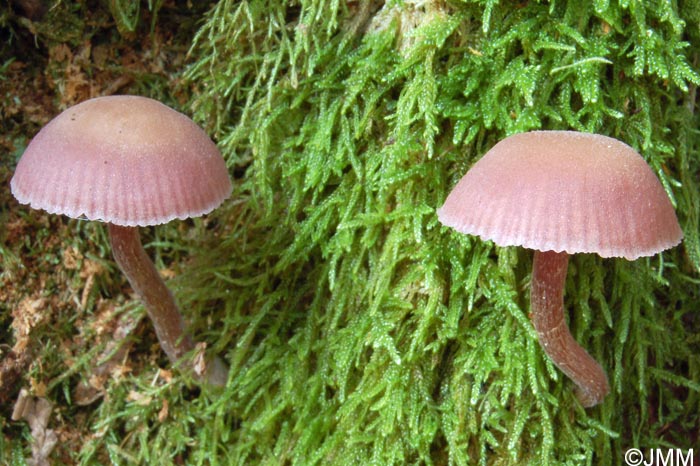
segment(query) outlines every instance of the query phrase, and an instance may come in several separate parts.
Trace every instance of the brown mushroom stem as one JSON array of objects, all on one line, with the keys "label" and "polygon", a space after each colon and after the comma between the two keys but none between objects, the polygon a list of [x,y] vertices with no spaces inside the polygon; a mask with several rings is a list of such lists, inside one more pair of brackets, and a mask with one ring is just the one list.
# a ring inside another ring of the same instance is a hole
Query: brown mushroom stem
[{"label": "brown mushroom stem", "polygon": [[577,396],[584,407],[591,407],[599,404],[609,391],[608,379],[602,367],[575,341],[570,332],[564,316],[563,296],[568,264],[568,254],[550,251],[542,252],[536,250],[534,254],[531,288],[531,319],[537,332],[540,344],[546,353],[558,368],[577,384]]},{"label": "brown mushroom stem", "polygon": [[[187,332],[184,320],[171,293],[143,248],[137,227],[127,227],[108,223],[108,229],[114,258],[131,285],[141,299],[155,328],[156,334],[162,348],[173,365],[180,364],[183,356],[195,348],[193,340]],[[207,364],[207,372],[203,377],[210,385],[221,386],[226,382],[228,370],[225,363],[217,358]]]}]

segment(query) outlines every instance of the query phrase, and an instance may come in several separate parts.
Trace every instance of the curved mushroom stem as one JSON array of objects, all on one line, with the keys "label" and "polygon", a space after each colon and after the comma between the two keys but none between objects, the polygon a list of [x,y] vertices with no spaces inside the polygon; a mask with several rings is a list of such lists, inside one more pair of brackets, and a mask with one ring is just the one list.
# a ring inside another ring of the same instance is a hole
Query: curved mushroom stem
[{"label": "curved mushroom stem", "polygon": [[[108,228],[114,258],[132,287],[142,300],[155,329],[160,345],[173,365],[181,363],[182,357],[195,348],[194,342],[186,330],[185,322],[170,291],[167,287],[150,259],[143,249],[137,228],[120,226],[109,223]],[[200,376],[193,370],[195,376],[214,386],[224,386],[227,380],[228,366],[216,356],[207,366],[206,373]],[[190,361],[185,367],[187,371],[193,369]]]},{"label": "curved mushroom stem", "polygon": [[534,254],[531,288],[531,319],[537,332],[540,344],[546,353],[558,368],[577,384],[577,396],[584,407],[591,407],[599,404],[609,391],[608,379],[603,369],[573,338],[564,318],[563,294],[568,264],[568,254],[550,251],[542,252],[536,250]]}]

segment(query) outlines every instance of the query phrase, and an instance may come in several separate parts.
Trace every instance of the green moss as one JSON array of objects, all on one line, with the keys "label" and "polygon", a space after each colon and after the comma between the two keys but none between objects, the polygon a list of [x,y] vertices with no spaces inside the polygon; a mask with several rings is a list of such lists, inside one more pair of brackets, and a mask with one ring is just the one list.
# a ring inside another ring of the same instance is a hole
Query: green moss
[{"label": "green moss", "polygon": [[[214,248],[218,294],[225,306],[218,314],[230,327],[230,356],[237,362],[223,410],[232,417],[225,449],[239,461],[271,463],[285,458],[299,464],[617,464],[626,448],[670,445],[689,449],[688,426],[698,426],[697,289],[697,133],[693,99],[699,80],[683,20],[673,4],[662,2],[557,2],[552,4],[497,2],[349,4],[306,2],[292,6],[255,1],[238,4],[222,2],[212,12],[190,54],[196,60],[186,76],[202,90],[193,102],[198,121],[211,126],[237,175],[237,203],[226,208],[221,218],[231,223],[233,238]],[[584,411],[576,403],[569,383],[542,354],[527,319],[529,252],[496,248],[440,227],[434,213],[456,181],[483,152],[506,135],[538,128],[582,130],[612,135],[641,150],[676,204],[690,246],[631,263],[578,255],[571,264],[566,293],[574,335],[610,372],[613,392],[601,408]]]}]

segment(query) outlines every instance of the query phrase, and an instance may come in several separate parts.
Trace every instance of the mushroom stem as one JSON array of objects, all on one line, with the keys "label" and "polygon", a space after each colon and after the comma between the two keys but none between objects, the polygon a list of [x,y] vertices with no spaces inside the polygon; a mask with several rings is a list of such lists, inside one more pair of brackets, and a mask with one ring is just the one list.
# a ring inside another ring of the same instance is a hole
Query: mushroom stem
[{"label": "mushroom stem", "polygon": [[[115,260],[127,278],[131,286],[142,300],[155,329],[157,337],[162,348],[173,365],[180,364],[183,356],[195,348],[193,340],[187,332],[184,320],[170,291],[167,287],[150,259],[142,247],[137,227],[127,227],[108,223],[109,236]],[[207,372],[203,377],[209,384],[217,386],[225,385],[228,369],[225,363],[217,358],[207,364]],[[190,362],[188,370],[192,368]]]},{"label": "mushroom stem", "polygon": [[555,365],[577,385],[577,396],[583,407],[591,407],[599,404],[609,391],[609,386],[606,374],[598,362],[593,359],[573,338],[564,317],[563,295],[568,263],[568,254],[551,251],[542,252],[535,250],[531,285],[531,319],[537,332],[540,344]]}]

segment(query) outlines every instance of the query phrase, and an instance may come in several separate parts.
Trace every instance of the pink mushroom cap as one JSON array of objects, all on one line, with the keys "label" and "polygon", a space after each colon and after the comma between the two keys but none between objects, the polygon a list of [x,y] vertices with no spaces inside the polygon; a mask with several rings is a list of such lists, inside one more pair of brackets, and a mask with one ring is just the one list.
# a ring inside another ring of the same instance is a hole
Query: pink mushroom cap
[{"label": "pink mushroom cap", "polygon": [[92,220],[99,220],[123,226],[142,226],[166,223],[176,218],[181,219],[203,215],[218,207],[231,193],[232,188],[225,162],[216,146],[202,129],[186,116],[155,100],[137,96],[110,96],[91,99],[69,108],[50,121],[30,142],[18,164],[11,182],[11,191],[19,202],[48,212]]},{"label": "pink mushroom cap", "polygon": [[522,246],[535,250],[574,253],[596,253],[603,257],[623,257],[630,260],[654,254],[679,244],[683,235],[670,200],[658,179],[644,159],[633,149],[620,141],[606,136],[568,131],[535,131],[513,135],[499,142],[480,159],[461,179],[438,211],[438,220],[460,232],[479,236],[502,246]]}]

